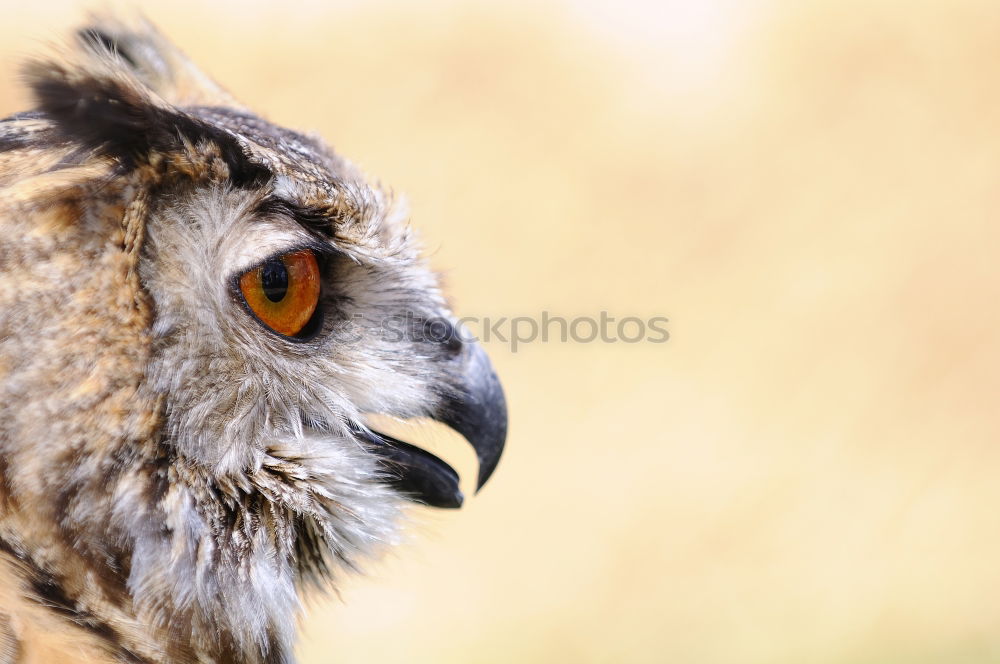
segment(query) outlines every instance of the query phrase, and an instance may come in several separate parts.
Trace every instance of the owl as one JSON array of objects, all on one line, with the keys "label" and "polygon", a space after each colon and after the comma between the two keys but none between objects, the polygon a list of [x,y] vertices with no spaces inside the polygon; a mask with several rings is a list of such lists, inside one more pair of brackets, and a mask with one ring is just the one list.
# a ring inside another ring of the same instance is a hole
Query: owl
[{"label": "owl", "polygon": [[35,108],[0,122],[0,662],[290,663],[302,595],[312,587],[324,587],[393,540],[407,502],[454,508],[462,503],[457,472],[429,452],[375,430],[372,415],[434,418],[462,434],[478,453],[480,488],[496,468],[507,434],[505,397],[487,356],[455,319],[397,204],[319,139],[274,125],[237,103],[148,24],[100,20],[76,33],[71,44],[23,67]]}]

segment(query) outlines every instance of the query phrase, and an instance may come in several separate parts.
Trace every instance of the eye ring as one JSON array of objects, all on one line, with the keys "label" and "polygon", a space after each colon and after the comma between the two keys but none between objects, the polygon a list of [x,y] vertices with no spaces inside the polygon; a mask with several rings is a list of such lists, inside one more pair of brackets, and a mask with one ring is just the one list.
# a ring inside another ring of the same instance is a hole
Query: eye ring
[{"label": "eye ring", "polygon": [[321,272],[315,253],[309,249],[300,249],[271,257],[259,265],[241,274],[237,279],[237,285],[247,307],[258,321],[271,331],[283,337],[301,340],[315,330],[321,292]]}]

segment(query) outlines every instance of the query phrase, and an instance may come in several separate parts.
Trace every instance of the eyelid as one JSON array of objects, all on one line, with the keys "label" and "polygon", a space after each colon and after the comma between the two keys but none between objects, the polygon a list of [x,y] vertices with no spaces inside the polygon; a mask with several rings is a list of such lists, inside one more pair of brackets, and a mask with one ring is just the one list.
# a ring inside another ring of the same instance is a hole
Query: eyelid
[{"label": "eyelid", "polygon": [[237,281],[246,273],[259,268],[270,261],[277,259],[283,256],[305,250],[311,250],[316,256],[322,271],[326,262],[331,257],[340,253],[333,247],[318,241],[305,241],[290,245],[286,248],[276,251],[241,268],[234,274],[233,279]]}]

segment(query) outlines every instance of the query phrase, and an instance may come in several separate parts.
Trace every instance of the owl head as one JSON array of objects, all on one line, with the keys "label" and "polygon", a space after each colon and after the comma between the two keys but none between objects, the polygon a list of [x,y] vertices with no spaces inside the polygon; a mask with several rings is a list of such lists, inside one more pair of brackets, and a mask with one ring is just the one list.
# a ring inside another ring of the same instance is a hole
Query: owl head
[{"label": "owl head", "polygon": [[455,508],[463,502],[456,472],[433,454],[370,428],[369,414],[438,419],[463,435],[477,451],[480,488],[498,465],[508,421],[503,393],[486,354],[460,329],[401,212],[388,195],[316,137],[281,128],[240,106],[147,25],[129,26],[104,20],[79,32],[73,47],[24,68],[36,109],[0,121],[0,219],[5,239],[0,254],[0,371],[4,411],[0,431],[0,551],[14,568],[25,615],[77,626],[96,653],[131,653],[140,661],[290,661],[295,618],[303,585],[322,582],[392,540],[400,506],[408,501]]}]

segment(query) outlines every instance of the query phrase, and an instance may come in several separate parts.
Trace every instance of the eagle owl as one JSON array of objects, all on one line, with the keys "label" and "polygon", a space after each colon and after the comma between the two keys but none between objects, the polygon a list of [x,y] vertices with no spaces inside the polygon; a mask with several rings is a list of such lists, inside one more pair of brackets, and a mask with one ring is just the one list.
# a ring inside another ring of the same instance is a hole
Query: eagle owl
[{"label": "eagle owl", "polygon": [[101,21],[78,32],[72,44],[23,68],[35,108],[0,121],[0,584],[0,660],[23,662],[290,662],[301,593],[391,542],[399,512],[407,501],[452,508],[461,504],[457,473],[433,454],[372,429],[370,414],[434,418],[461,433],[477,451],[480,488],[491,475],[504,445],[507,421],[503,392],[485,354],[459,327],[396,205],[354,167],[315,138],[270,124],[235,101],[149,26]]}]

